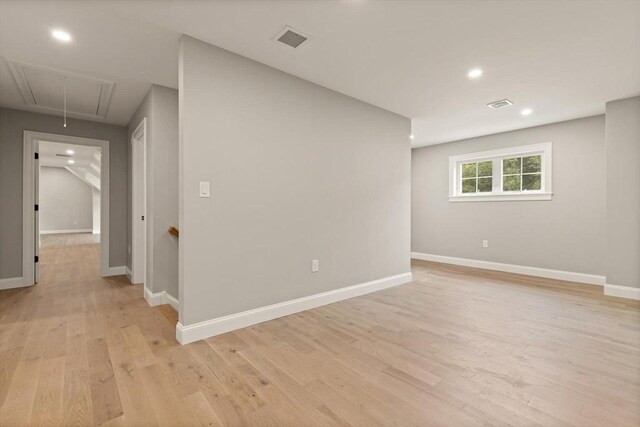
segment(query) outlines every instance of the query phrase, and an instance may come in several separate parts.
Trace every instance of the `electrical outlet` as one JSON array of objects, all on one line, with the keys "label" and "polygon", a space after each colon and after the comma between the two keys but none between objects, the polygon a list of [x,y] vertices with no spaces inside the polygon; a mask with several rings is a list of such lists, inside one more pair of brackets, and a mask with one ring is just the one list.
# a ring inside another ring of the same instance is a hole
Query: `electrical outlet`
[{"label": "electrical outlet", "polygon": [[487,240],[483,240],[482,243],[482,247],[484,248],[488,248],[489,246],[489,241]]},{"label": "electrical outlet", "polygon": [[311,265],[311,271],[314,272],[318,272],[319,270],[319,260],[312,260]]}]

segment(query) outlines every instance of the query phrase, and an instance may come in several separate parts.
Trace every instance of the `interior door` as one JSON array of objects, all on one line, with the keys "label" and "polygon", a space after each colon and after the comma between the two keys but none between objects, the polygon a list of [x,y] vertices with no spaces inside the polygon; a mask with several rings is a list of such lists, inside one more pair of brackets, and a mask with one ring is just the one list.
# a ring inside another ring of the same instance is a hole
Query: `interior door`
[{"label": "interior door", "polygon": [[36,139],[34,142],[35,159],[34,170],[34,234],[35,237],[34,242],[34,283],[38,283],[39,279],[39,251],[40,243],[39,220],[39,175],[40,171],[39,150],[39,143]]},{"label": "interior door", "polygon": [[132,157],[133,179],[132,186],[133,218],[132,241],[133,245],[132,252],[132,283],[145,283],[146,275],[146,227],[145,223],[146,207],[146,182],[145,139],[146,135],[135,132],[132,141]]}]

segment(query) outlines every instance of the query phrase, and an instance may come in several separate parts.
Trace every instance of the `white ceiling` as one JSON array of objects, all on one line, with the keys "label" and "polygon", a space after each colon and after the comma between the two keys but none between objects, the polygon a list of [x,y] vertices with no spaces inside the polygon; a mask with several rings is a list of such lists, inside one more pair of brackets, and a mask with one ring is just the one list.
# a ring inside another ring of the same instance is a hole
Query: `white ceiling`
[{"label": "white ceiling", "polygon": [[[97,168],[96,175],[100,176],[101,154],[101,149],[97,147],[69,144],[46,141],[39,141],[38,153],[41,166],[54,167],[69,167],[68,160],[73,159],[74,161],[73,166],[78,167],[88,167],[93,163]],[[67,150],[71,150],[75,152],[68,157]]]},{"label": "white ceiling", "polygon": [[[640,94],[640,1],[401,1],[133,1],[96,2],[0,0],[0,56],[56,68],[116,82],[106,121],[126,125],[151,83],[177,88],[177,50],[179,35],[184,33],[413,119],[414,147],[603,113],[604,102]],[[26,109],[3,60],[0,66],[0,105]],[[294,50],[270,40],[286,24],[313,36],[301,50]],[[73,42],[64,46],[50,38],[49,30],[59,27],[72,33]],[[516,105],[498,110],[490,110],[485,103],[508,97]],[[469,80],[465,73],[475,66],[485,70],[481,79]],[[526,106],[535,112],[524,118],[519,112]]]}]

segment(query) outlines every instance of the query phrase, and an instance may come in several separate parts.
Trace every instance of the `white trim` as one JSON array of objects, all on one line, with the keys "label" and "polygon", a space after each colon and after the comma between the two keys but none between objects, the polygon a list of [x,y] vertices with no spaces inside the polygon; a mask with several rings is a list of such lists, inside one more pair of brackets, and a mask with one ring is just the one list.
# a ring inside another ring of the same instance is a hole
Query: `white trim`
[{"label": "white trim", "polygon": [[68,230],[42,230],[41,229],[40,234],[70,234],[83,233],[87,233],[96,234],[94,233],[93,233],[93,229],[70,229]]},{"label": "white trim", "polygon": [[179,304],[179,300],[174,297],[168,293],[169,292],[164,291],[164,296],[165,304],[169,304],[170,305],[177,311],[178,311]]},{"label": "white trim", "polygon": [[606,284],[604,286],[604,295],[611,296],[636,300],[640,300],[640,288],[636,287],[622,286],[618,285]]},{"label": "white trim", "polygon": [[472,194],[453,196],[449,196],[449,202],[467,202],[486,201],[484,202],[493,201],[529,201],[552,200],[553,193],[541,193],[537,192],[535,193],[529,193],[507,194],[501,195],[489,194],[485,195],[477,194]]},{"label": "white trim", "polygon": [[126,267],[124,266],[120,266],[116,267],[109,267],[107,271],[103,271],[102,273],[102,277],[107,277],[121,275],[125,275],[126,273]]},{"label": "white trim", "polygon": [[413,252],[410,256],[415,259],[443,263],[505,272],[561,280],[582,283],[592,285],[604,286],[606,280],[604,276],[557,270],[501,263],[437,255]]},{"label": "white trim", "polygon": [[[455,202],[526,201],[551,200],[553,195],[552,188],[552,142],[522,146],[449,156],[449,202]],[[502,192],[502,159],[513,156],[518,157],[538,154],[542,156],[541,169],[541,190],[531,191]],[[466,162],[480,162],[489,160],[493,161],[493,187],[491,192],[462,194],[461,189],[461,165]]]},{"label": "white trim", "polygon": [[131,283],[133,283],[132,280],[132,273],[130,269],[129,269],[127,265],[125,268],[125,274]]},{"label": "white trim", "polygon": [[23,280],[23,277],[14,277],[12,278],[8,278],[0,279],[0,290],[6,290],[11,289],[31,286],[31,284],[25,284]]},{"label": "white trim", "polygon": [[151,307],[152,307],[164,304],[164,292],[156,293],[155,294],[150,291],[145,285],[144,287],[144,298]]},{"label": "white trim", "polygon": [[152,293],[145,285],[144,290],[144,297],[148,304],[152,307],[160,305],[168,304],[172,306],[177,312],[178,309],[179,301],[168,293],[169,292],[164,291],[156,293]]},{"label": "white trim", "polygon": [[178,322],[176,329],[176,338],[182,344],[186,344],[203,339],[253,325],[281,317],[362,295],[410,282],[412,278],[412,273],[401,274],[309,296],[233,314],[185,326]]},{"label": "white trim", "polygon": [[[112,269],[117,269],[125,267],[109,267],[109,240],[110,168],[110,158],[109,141],[58,134],[47,133],[24,130],[23,135],[23,203],[22,211],[23,223],[23,269],[22,274],[25,285],[35,284],[34,257],[36,244],[29,244],[36,241],[35,230],[35,215],[31,215],[35,201],[35,167],[34,156],[39,140],[61,143],[88,146],[96,146],[101,148],[101,174],[100,178],[102,195],[101,200],[101,237],[100,241],[101,255],[101,275],[105,277],[114,275]],[[124,274],[124,269],[122,272],[116,274]]]}]

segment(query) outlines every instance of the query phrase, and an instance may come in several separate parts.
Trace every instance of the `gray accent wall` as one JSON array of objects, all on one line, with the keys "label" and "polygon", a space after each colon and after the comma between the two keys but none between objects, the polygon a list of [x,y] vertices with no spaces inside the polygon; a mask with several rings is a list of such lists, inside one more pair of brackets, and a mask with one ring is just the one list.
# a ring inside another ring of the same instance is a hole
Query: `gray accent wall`
[{"label": "gray accent wall", "polygon": [[[606,208],[605,116],[595,116],[586,118],[414,149],[412,153],[412,250],[415,252],[605,276]],[[552,141],[553,183],[553,197],[551,201],[448,202],[448,156]],[[489,240],[489,248],[482,248],[482,240]]]},{"label": "gray accent wall", "polygon": [[[146,286],[154,293],[166,291],[173,297],[178,298],[178,240],[167,232],[170,226],[178,226],[178,90],[153,85],[128,125],[127,133],[129,160],[127,172],[131,183],[132,166],[131,161],[131,138],[133,133],[144,118],[147,119],[147,213],[146,221],[147,231],[147,255]],[[130,185],[127,196],[128,203],[127,218],[131,218],[132,197]],[[127,233],[127,244],[129,248],[132,240],[131,224],[128,220]],[[131,269],[131,254],[128,250],[127,265]]]},{"label": "gray accent wall", "polygon": [[[410,272],[410,120],[184,35],[180,44],[180,302],[180,322],[185,325],[387,277]],[[210,182],[210,198],[199,198],[198,190],[200,181]],[[319,259],[320,272],[311,273],[312,259]]]},{"label": "gray accent wall", "polygon": [[606,274],[608,284],[623,286],[640,287],[640,96],[606,103],[606,127],[607,205],[607,241]]},{"label": "gray accent wall", "polygon": [[110,244],[109,265],[113,267],[124,266],[126,261],[126,199],[127,189],[126,160],[126,127],[75,119],[67,119],[68,126],[64,129],[61,117],[4,108],[0,108],[0,278],[22,277],[22,224],[23,136],[23,131],[26,130],[108,140],[110,140]]},{"label": "gray accent wall", "polygon": [[92,187],[64,168],[56,167],[40,167],[39,185],[39,217],[41,233],[47,231],[74,230],[93,230],[93,194]]}]

